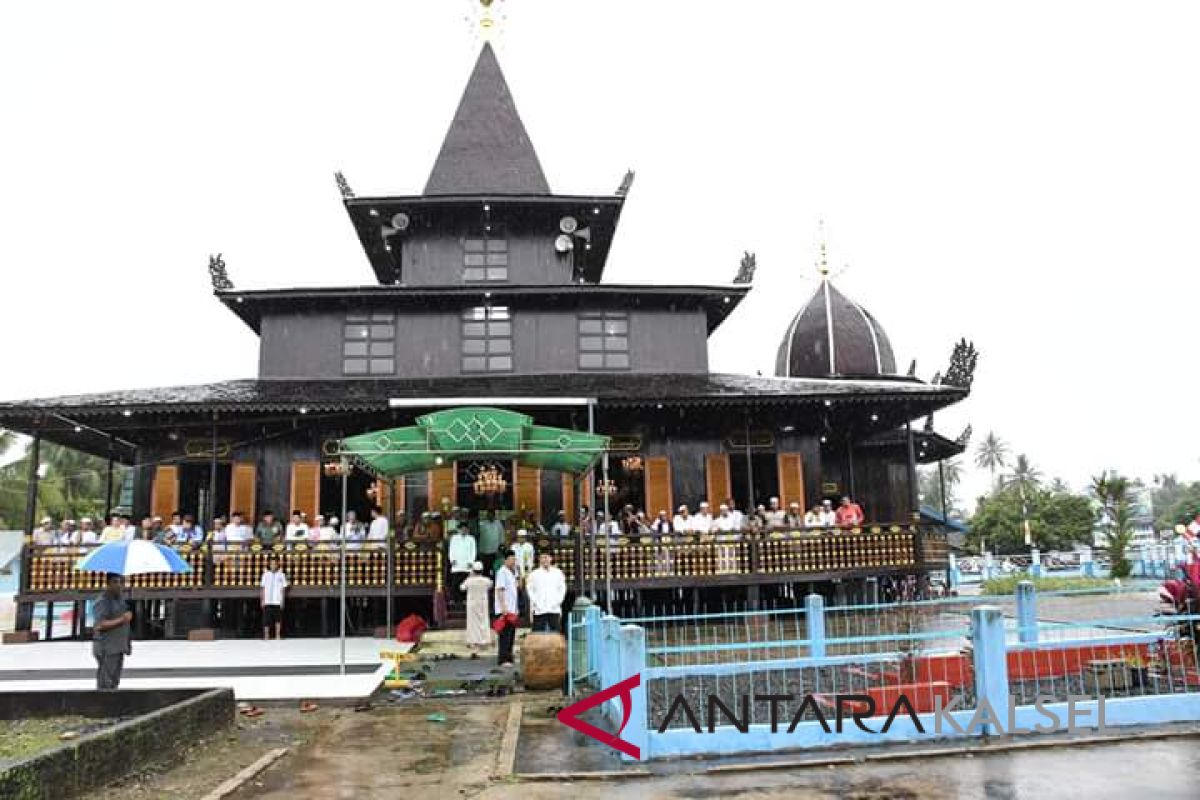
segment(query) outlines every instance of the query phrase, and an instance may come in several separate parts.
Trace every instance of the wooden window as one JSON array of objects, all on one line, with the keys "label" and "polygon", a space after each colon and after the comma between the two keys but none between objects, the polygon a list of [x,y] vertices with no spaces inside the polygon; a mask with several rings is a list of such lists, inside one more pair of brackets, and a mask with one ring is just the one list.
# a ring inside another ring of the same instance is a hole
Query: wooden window
[{"label": "wooden window", "polygon": [[716,514],[720,504],[732,496],[732,489],[730,477],[730,464],[728,454],[721,453],[706,455],[706,481],[707,499],[711,507],[711,513]]},{"label": "wooden window", "polygon": [[[257,477],[256,464],[249,462],[238,462],[233,464],[231,475],[230,504],[229,513],[236,511],[242,512],[245,520],[253,520],[257,518],[256,509],[256,499]],[[291,513],[289,508],[286,513]]]},{"label": "wooden window", "polygon": [[342,355],[344,376],[373,375],[393,375],[395,371],[394,350],[395,328],[395,316],[393,312],[376,312],[368,313],[347,313],[343,330]]},{"label": "wooden window", "polygon": [[171,515],[178,510],[179,498],[179,476],[178,467],[173,465],[168,466],[164,465],[156,467],[151,490],[151,511],[152,515],[161,517],[165,520],[169,521]]},{"label": "wooden window", "polygon": [[462,372],[507,372],[513,369],[512,323],[508,306],[484,306],[469,309],[463,313],[461,325],[462,341]]},{"label": "wooden window", "polygon": [[781,504],[785,509],[791,501],[799,503],[802,510],[807,510],[808,506],[804,493],[803,468],[801,453],[778,453],[779,495]]},{"label": "wooden window", "polygon": [[321,466],[319,461],[313,460],[299,460],[292,463],[289,515],[292,510],[304,511],[311,525],[319,511],[320,499]]},{"label": "wooden window", "polygon": [[674,512],[673,501],[671,467],[669,458],[665,456],[651,456],[645,458],[645,483],[646,511],[649,518],[653,518],[659,510],[666,510],[670,516]]},{"label": "wooden window", "polygon": [[508,241],[495,230],[485,232],[484,237],[466,238],[463,243],[463,280],[467,282],[495,282],[508,280]]},{"label": "wooden window", "polygon": [[583,312],[578,317],[578,333],[579,365],[580,369],[615,370],[628,369],[630,365],[629,350],[629,321],[627,312]]}]

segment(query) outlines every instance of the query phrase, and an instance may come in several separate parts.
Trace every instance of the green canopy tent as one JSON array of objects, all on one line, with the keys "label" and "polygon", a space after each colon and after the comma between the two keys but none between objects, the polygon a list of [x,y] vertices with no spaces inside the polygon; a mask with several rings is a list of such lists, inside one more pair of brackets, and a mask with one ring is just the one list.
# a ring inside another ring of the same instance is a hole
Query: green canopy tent
[{"label": "green canopy tent", "polygon": [[[535,425],[531,417],[504,409],[485,407],[460,407],[427,414],[417,418],[416,425],[361,434],[342,439],[338,455],[380,478],[394,478],[439,467],[460,458],[513,459],[519,464],[578,475],[593,469],[609,447],[610,437],[567,429]],[[603,461],[603,477],[607,481],[607,460]],[[388,604],[388,624],[390,628],[390,594]],[[389,588],[391,566],[389,550]]]},{"label": "green canopy tent", "polygon": [[417,418],[416,425],[361,434],[343,439],[339,454],[352,460],[367,471],[386,479],[429,470],[462,457],[478,458],[485,457],[512,459],[521,464],[556,471],[577,474],[589,471],[609,446],[609,437],[561,428],[535,425],[529,416],[504,409],[481,407],[462,407],[435,412]]}]

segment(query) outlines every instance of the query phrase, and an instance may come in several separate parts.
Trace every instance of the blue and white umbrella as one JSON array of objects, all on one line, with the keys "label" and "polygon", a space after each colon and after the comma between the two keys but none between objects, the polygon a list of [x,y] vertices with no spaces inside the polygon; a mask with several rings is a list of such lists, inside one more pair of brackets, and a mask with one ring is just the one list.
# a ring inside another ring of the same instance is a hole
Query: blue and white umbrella
[{"label": "blue and white umbrella", "polygon": [[93,572],[114,573],[126,576],[142,574],[183,573],[191,572],[191,567],[173,549],[148,540],[132,540],[106,543],[79,561],[76,566],[77,570]]}]

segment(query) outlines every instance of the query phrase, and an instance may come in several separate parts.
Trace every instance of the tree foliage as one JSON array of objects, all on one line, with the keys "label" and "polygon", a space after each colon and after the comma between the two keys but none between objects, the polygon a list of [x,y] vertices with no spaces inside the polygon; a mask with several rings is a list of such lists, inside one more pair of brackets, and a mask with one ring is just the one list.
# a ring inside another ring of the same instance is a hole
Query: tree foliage
[{"label": "tree foliage", "polygon": [[1175,475],[1154,476],[1156,486],[1152,496],[1156,530],[1168,530],[1179,524],[1186,524],[1192,521],[1200,511],[1200,481],[1189,483],[1181,483]]},{"label": "tree foliage", "polygon": [[[107,460],[45,441],[41,446],[39,459],[44,475],[38,482],[38,493],[35,517],[50,516],[57,520],[68,518],[78,519],[83,516],[101,517],[107,513],[109,504],[104,495],[107,482]],[[18,529],[24,527],[29,458],[29,451],[27,447],[24,456],[0,468],[0,529]],[[114,491],[119,485],[123,475],[121,466],[114,469]]]},{"label": "tree foliage", "polygon": [[1043,549],[1068,549],[1077,542],[1090,542],[1094,514],[1088,498],[1035,486],[1026,489],[1023,505],[1020,486],[1014,483],[980,499],[975,513],[971,520],[968,541],[977,548],[983,541],[991,551],[1001,553],[1025,552],[1023,506],[1027,509],[1033,543]]}]

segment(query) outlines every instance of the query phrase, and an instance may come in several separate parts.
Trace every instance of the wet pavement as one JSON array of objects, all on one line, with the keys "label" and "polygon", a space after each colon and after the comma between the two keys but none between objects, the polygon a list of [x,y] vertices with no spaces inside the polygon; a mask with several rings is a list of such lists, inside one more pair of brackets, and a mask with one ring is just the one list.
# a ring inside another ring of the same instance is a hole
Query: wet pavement
[{"label": "wet pavement", "polygon": [[[495,777],[509,711],[509,700],[423,701],[337,717],[308,742],[233,797],[290,800],[358,798],[485,798],[489,800],[699,798],[1001,798],[1006,799],[1151,797],[1155,800],[1196,799],[1200,771],[1200,735],[1175,738],[996,752],[975,752],[853,763],[796,765],[805,753],[776,754],[758,759],[677,761],[651,765],[622,765],[602,748],[581,747],[572,733],[553,721],[551,707],[558,701],[549,694],[524,696],[529,708],[522,729],[514,776]],[[808,753],[810,759],[893,756],[898,751],[887,748],[873,752]],[[445,714],[445,722],[429,721],[429,714]],[[556,774],[530,775],[539,768]]]}]

